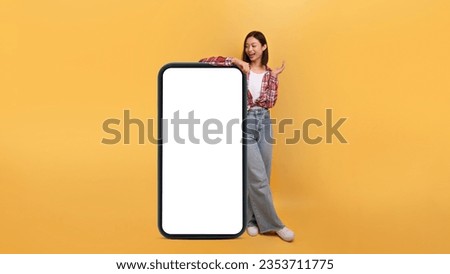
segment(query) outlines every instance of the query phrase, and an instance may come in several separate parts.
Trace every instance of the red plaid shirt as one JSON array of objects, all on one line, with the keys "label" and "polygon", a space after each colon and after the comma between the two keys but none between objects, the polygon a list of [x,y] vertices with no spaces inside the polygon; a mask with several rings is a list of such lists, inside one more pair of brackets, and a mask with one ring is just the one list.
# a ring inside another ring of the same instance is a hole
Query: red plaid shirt
[{"label": "red plaid shirt", "polygon": [[[278,93],[278,81],[277,77],[271,75],[271,69],[266,66],[267,70],[262,80],[262,84],[260,96],[254,102],[250,91],[247,91],[247,108],[249,109],[252,107],[257,106],[262,107],[267,109],[272,108],[275,104],[277,99]],[[225,57],[219,56],[215,57],[204,58],[199,61],[205,63],[206,63],[218,66],[232,66],[232,57]],[[249,76],[249,72],[247,75],[247,81]]]}]

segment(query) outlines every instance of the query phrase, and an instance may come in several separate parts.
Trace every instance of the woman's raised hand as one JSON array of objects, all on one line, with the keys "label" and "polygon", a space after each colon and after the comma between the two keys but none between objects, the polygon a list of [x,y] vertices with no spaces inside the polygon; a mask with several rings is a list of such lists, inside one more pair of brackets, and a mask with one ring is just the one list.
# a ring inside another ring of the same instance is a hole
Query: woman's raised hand
[{"label": "woman's raised hand", "polygon": [[271,75],[277,77],[285,68],[285,61],[283,61],[281,66],[272,70]]}]

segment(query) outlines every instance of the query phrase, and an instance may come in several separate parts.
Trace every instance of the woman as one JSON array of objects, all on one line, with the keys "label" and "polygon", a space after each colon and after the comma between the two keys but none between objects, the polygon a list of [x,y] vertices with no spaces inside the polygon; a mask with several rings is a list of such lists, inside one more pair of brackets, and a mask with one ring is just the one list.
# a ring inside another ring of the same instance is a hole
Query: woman
[{"label": "woman", "polygon": [[285,226],[281,221],[276,213],[272,200],[272,196],[269,184],[271,168],[272,148],[271,140],[272,130],[270,119],[269,109],[273,107],[277,99],[278,80],[278,76],[285,68],[284,61],[281,67],[271,70],[267,65],[269,59],[267,42],[265,37],[260,31],[252,31],[244,38],[244,47],[242,55],[242,60],[232,57],[212,57],[199,60],[202,62],[220,66],[238,66],[247,76],[248,81],[247,104],[248,111],[247,118],[247,127],[245,135],[247,139],[248,193],[248,202],[247,215],[249,219],[247,226],[247,233],[251,236],[255,236],[260,233],[275,232],[284,240],[289,242],[294,240],[294,232]]}]

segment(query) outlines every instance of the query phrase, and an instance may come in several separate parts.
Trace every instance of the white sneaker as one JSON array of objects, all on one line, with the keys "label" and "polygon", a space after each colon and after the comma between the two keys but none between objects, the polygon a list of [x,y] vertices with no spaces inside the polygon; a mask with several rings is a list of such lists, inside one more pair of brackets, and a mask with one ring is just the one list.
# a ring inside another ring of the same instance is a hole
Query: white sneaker
[{"label": "white sneaker", "polygon": [[290,242],[294,240],[294,237],[295,235],[293,231],[286,227],[284,227],[284,228],[276,232],[280,238],[281,238],[285,241]]},{"label": "white sneaker", "polygon": [[254,226],[249,226],[248,228],[247,226],[247,231],[248,235],[253,237],[258,235],[259,234],[259,230],[258,227]]}]

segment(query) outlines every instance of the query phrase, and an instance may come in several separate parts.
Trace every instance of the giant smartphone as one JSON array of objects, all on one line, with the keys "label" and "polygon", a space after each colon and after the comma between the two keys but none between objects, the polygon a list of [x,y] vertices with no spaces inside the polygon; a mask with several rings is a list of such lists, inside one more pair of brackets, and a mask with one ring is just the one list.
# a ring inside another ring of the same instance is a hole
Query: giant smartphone
[{"label": "giant smartphone", "polygon": [[237,238],[245,229],[246,192],[246,148],[243,133],[246,111],[246,77],[237,67],[219,67],[201,63],[170,63],[161,68],[158,77],[158,223],[161,234],[168,238]]}]

